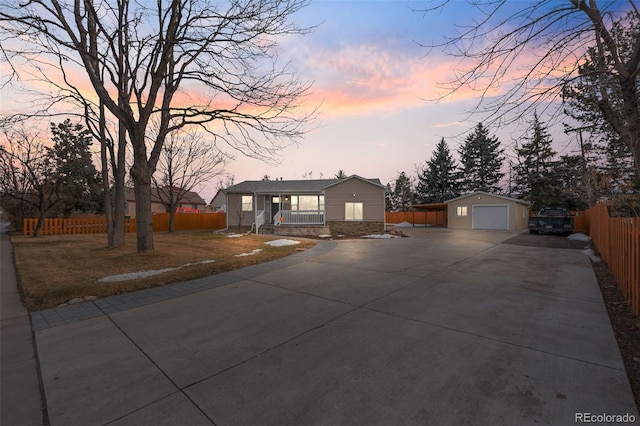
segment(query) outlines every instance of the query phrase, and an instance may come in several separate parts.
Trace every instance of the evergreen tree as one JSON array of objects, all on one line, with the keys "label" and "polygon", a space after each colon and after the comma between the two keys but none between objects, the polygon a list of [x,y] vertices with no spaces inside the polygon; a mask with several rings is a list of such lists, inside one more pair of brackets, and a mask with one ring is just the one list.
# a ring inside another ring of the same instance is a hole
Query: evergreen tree
[{"label": "evergreen tree", "polygon": [[561,156],[560,160],[555,163],[553,169],[553,179],[556,184],[556,191],[549,196],[547,205],[564,207],[573,210],[583,210],[589,207],[585,195],[586,192],[584,171],[585,167],[585,161],[582,155],[573,155],[571,156]]},{"label": "evergreen tree", "polygon": [[50,155],[54,160],[59,194],[61,199],[60,210],[66,216],[74,212],[87,212],[96,213],[102,211],[102,192],[100,175],[92,161],[90,150],[92,139],[90,132],[81,125],[72,123],[68,118],[62,123],[50,125],[54,144],[50,151]]},{"label": "evergreen tree", "polygon": [[346,172],[344,170],[340,169],[335,175],[335,178],[338,179],[345,179],[347,176]]},{"label": "evergreen tree", "polygon": [[[640,127],[637,118],[639,110],[638,103],[640,75],[637,71],[637,42],[640,38],[640,19],[637,12],[629,12],[625,17],[613,22],[610,30],[612,38],[617,45],[617,50],[613,52],[599,46],[589,47],[584,55],[584,61],[579,65],[577,78],[572,78],[564,85],[562,93],[566,114],[581,124],[580,128],[600,137],[603,148],[608,149],[608,144],[625,145],[624,151],[613,147],[633,165],[636,173],[640,173],[640,144],[636,135]],[[628,75],[615,70],[616,67],[630,66],[631,62],[636,64],[624,72]],[[632,173],[628,182],[633,180]]]},{"label": "evergreen tree", "polygon": [[391,211],[395,211],[395,208],[393,198],[393,191],[389,182],[386,186],[385,189],[385,210],[391,212]]},{"label": "evergreen tree", "polygon": [[409,211],[412,204],[414,200],[414,195],[412,185],[410,180],[407,176],[403,170],[399,175],[395,183],[395,187],[393,193],[393,197],[394,211]]},{"label": "evergreen tree", "polygon": [[515,174],[514,180],[515,184],[514,193],[523,199],[532,203],[532,209],[536,210],[549,204],[549,200],[559,191],[558,184],[553,178],[552,173],[554,152],[551,146],[552,140],[546,127],[539,119],[535,112],[531,127],[531,134],[522,145],[515,148],[519,163],[513,167]]},{"label": "evergreen tree", "polygon": [[443,137],[436,147],[432,155],[431,159],[426,162],[426,166],[422,171],[418,177],[417,196],[420,203],[441,203],[449,199],[455,198],[458,194],[457,187],[457,182],[456,165],[451,153]]},{"label": "evergreen tree", "polygon": [[460,160],[461,164],[460,169],[460,189],[464,192],[472,192],[478,190],[484,191],[490,193],[497,193],[499,190],[498,183],[504,175],[501,170],[504,159],[503,153],[504,151],[500,146],[499,140],[494,136],[490,137],[488,129],[479,123],[471,134],[467,136],[464,143],[459,150]]},{"label": "evergreen tree", "polygon": [[[563,88],[564,112],[579,124],[578,129],[569,131],[578,131],[583,155],[587,197],[589,204],[605,199],[622,206],[629,205],[636,206],[640,204],[640,159],[639,144],[634,144],[631,129],[639,129],[631,118],[633,110],[624,106],[634,99],[628,96],[629,89],[638,94],[637,88],[640,83],[640,74],[631,72],[629,80],[624,86],[620,85],[620,77],[617,73],[601,72],[620,60],[625,62],[637,54],[633,42],[640,36],[640,21],[637,14],[629,13],[626,17],[613,23],[611,32],[619,47],[615,57],[606,51],[602,52],[596,47],[587,48],[583,61],[578,70],[578,77],[570,80]],[[595,159],[584,156],[585,150],[584,145],[588,146],[589,150],[597,155]],[[588,135],[589,144],[582,144],[583,133]],[[603,114],[603,106],[610,112]]]}]

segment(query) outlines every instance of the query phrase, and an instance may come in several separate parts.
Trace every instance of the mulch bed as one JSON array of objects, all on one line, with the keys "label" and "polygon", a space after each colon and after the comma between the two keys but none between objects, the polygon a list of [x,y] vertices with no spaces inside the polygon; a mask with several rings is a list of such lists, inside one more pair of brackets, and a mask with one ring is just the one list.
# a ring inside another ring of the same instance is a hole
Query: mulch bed
[{"label": "mulch bed", "polygon": [[615,280],[605,262],[592,263],[593,269],[595,273],[610,319],[615,336],[617,340],[620,352],[623,359],[636,404],[640,411],[640,317],[635,316],[631,309],[630,303],[625,300],[618,288]]}]

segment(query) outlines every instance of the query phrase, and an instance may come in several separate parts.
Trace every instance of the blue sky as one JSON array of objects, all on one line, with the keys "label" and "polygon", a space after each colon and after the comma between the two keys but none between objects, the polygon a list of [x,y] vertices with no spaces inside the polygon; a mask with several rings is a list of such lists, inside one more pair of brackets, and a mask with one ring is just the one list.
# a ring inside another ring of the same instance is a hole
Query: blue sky
[{"label": "blue sky", "polygon": [[411,10],[424,4],[419,2],[383,1],[314,1],[293,19],[301,25],[319,25],[310,35],[284,40],[281,46],[284,57],[292,60],[292,67],[304,80],[313,81],[312,93],[306,101],[309,106],[319,106],[317,127],[296,144],[282,151],[280,165],[272,166],[239,157],[227,168],[237,181],[260,178],[266,174],[273,178],[300,179],[312,172],[314,178],[331,177],[342,168],[349,174],[380,178],[385,183],[395,178],[400,171],[413,172],[414,165],[425,161],[441,137],[449,133],[457,133],[474,124],[450,125],[464,117],[457,112],[458,106],[429,103],[423,99],[435,96],[434,84],[443,70],[436,60],[424,56],[428,51],[417,43],[430,43],[447,25],[440,15],[425,15]]},{"label": "blue sky", "polygon": [[[235,182],[260,179],[265,175],[275,178],[293,179],[333,177],[339,170],[369,178],[379,178],[384,184],[394,181],[401,170],[412,176],[431,156],[435,146],[443,136],[454,153],[465,136],[483,117],[469,118],[467,113],[476,103],[476,93],[464,89],[453,97],[437,102],[431,101],[444,93],[437,85],[447,81],[460,64],[436,50],[431,51],[420,45],[440,42],[445,35],[454,35],[457,25],[469,24],[477,11],[461,0],[453,0],[440,12],[422,13],[416,10],[428,5],[430,1],[340,1],[312,0],[308,6],[293,16],[294,22],[301,26],[318,26],[308,35],[287,37],[279,41],[281,58],[291,63],[290,70],[297,73],[303,81],[314,82],[310,94],[305,100],[304,109],[318,108],[318,119],[312,130],[296,143],[279,152],[280,164],[272,165],[237,154],[235,160],[229,164],[226,171],[235,176]],[[514,145],[511,129],[492,129],[505,146]],[[212,181],[198,190],[208,202],[215,194],[216,181]],[[566,136],[558,132],[557,150],[572,150]],[[16,103],[5,98],[0,105],[3,114]],[[515,0],[508,6],[524,4]]]},{"label": "blue sky", "polygon": [[[482,117],[469,118],[467,113],[476,103],[475,94],[464,91],[452,98],[438,102],[428,101],[443,93],[437,84],[446,82],[457,65],[452,59],[435,50],[430,52],[423,45],[440,41],[444,36],[454,34],[456,25],[468,24],[473,17],[465,2],[455,1],[442,11],[425,14],[415,10],[425,6],[425,2],[381,1],[315,1],[295,16],[295,23],[319,26],[307,36],[284,40],[281,45],[284,57],[292,60],[292,68],[305,80],[313,81],[312,95],[307,100],[308,106],[319,105],[318,128],[308,134],[297,144],[282,150],[280,164],[275,166],[239,157],[226,170],[235,176],[236,181],[261,179],[265,174],[272,178],[301,179],[312,173],[313,178],[333,177],[340,169],[369,178],[380,178],[383,183],[392,182],[402,170],[411,175],[430,158],[437,142],[444,137],[452,151],[456,151],[466,134]],[[499,129],[496,134],[505,145],[513,145],[513,139],[508,129]],[[566,135],[558,134],[560,149],[568,149]],[[210,196],[212,190],[208,188],[203,193]]]}]

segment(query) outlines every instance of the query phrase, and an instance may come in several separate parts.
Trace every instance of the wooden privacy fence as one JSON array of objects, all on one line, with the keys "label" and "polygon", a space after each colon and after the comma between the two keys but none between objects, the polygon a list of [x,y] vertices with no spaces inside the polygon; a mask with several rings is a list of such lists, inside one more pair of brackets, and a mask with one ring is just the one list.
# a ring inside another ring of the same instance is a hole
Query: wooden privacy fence
[{"label": "wooden privacy fence", "polygon": [[412,211],[408,212],[386,212],[385,222],[390,224],[392,223],[396,224],[398,223],[407,222],[416,225],[422,225],[445,226],[447,213],[444,211]]},{"label": "wooden privacy fence", "polygon": [[[106,233],[106,219],[103,215],[94,217],[74,218],[63,219],[61,218],[45,218],[43,224],[40,234],[45,235],[79,234],[96,233]],[[184,230],[211,229],[222,229],[226,227],[226,213],[203,213],[199,214],[185,213],[175,213],[174,229],[177,231]],[[153,230],[157,232],[169,231],[169,213],[162,213],[153,215]],[[37,219],[23,219],[23,235],[28,236],[32,236],[37,225]],[[136,232],[136,219],[125,219],[125,232]]]},{"label": "wooden privacy fence", "polygon": [[572,216],[574,221],[574,232],[588,233],[587,222],[587,216],[584,211],[579,211],[577,212],[572,212]]},{"label": "wooden privacy fence", "polygon": [[[226,227],[226,213],[176,213],[174,220],[174,230],[187,230],[210,229],[222,229]],[[170,215],[169,213],[163,213],[153,215],[153,227],[154,231],[161,232],[168,231]]]},{"label": "wooden privacy fence", "polygon": [[607,263],[614,277],[623,296],[630,302],[635,315],[640,315],[640,218],[625,218],[610,217],[605,203],[600,203],[585,212],[586,227],[603,260]]}]

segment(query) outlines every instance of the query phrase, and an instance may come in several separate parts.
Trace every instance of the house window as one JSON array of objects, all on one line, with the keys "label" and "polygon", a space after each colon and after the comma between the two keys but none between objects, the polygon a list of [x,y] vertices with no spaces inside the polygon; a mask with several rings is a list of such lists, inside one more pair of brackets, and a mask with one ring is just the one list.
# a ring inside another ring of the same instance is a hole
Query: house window
[{"label": "house window", "polygon": [[324,195],[295,195],[291,197],[291,211],[324,211]]},{"label": "house window", "polygon": [[363,202],[345,202],[345,221],[363,221]]},{"label": "house window", "polygon": [[244,211],[253,211],[253,196],[249,195],[242,195],[242,203],[241,210]]},{"label": "house window", "polygon": [[456,209],[456,216],[461,217],[466,217],[467,215],[467,206],[457,206]]}]

